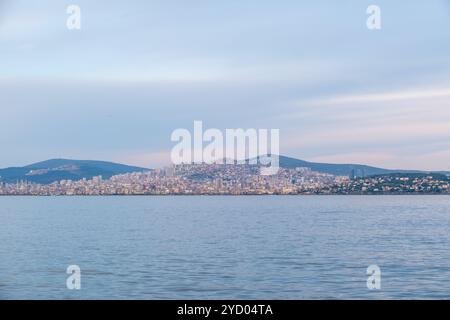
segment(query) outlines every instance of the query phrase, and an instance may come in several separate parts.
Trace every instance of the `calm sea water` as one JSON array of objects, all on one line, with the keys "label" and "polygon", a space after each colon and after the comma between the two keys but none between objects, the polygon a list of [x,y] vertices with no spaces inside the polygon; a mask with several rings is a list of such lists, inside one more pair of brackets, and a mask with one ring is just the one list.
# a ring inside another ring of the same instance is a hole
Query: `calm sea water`
[{"label": "calm sea water", "polygon": [[[277,299],[323,299],[450,298],[450,196],[357,196],[211,197],[151,197],[0,197],[0,299]],[[367,290],[366,268],[373,263],[381,268],[381,291]],[[67,290],[66,285],[66,267],[74,264],[81,268],[81,290]]]}]

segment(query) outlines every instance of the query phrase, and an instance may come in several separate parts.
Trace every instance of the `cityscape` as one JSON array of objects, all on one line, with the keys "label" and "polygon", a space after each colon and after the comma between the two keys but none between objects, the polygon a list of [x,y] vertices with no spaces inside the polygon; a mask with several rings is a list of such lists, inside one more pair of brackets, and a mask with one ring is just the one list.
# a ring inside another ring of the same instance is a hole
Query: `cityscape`
[{"label": "cityscape", "polygon": [[313,302],[351,300],[450,300],[450,0],[372,1],[216,1],[0,0],[0,216],[0,301],[9,300],[15,313],[22,310],[15,301],[140,301],[129,308],[121,302],[101,310],[128,315],[140,305],[148,313],[179,320],[253,318],[290,319],[292,314],[306,313],[302,300],[315,314],[331,310]]},{"label": "cityscape", "polygon": [[[185,164],[140,172],[134,172],[115,175],[107,179],[97,176],[90,179],[71,180],[67,179],[57,181],[47,184],[37,183],[23,180],[12,183],[0,182],[0,195],[61,196],[132,195],[287,195],[340,194],[344,195],[361,194],[450,194],[450,178],[448,174],[430,173],[402,173],[367,176],[356,176],[354,171],[345,176],[335,175],[314,171],[307,167],[287,168],[280,168],[277,174],[271,175],[261,175],[262,165],[236,164]],[[30,171],[30,175],[39,174],[35,171]]]}]

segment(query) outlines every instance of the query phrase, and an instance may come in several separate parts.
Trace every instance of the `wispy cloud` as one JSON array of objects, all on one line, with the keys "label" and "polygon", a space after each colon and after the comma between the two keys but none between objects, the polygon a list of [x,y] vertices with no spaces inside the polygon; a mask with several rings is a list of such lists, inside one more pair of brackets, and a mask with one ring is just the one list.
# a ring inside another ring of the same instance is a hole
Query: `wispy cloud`
[{"label": "wispy cloud", "polygon": [[419,88],[420,89],[408,90],[392,91],[368,94],[358,94],[342,95],[330,97],[300,101],[293,101],[291,105],[312,106],[346,105],[353,104],[373,103],[386,102],[392,102],[408,100],[416,100],[443,98],[450,98],[450,85],[442,88],[425,89]]}]

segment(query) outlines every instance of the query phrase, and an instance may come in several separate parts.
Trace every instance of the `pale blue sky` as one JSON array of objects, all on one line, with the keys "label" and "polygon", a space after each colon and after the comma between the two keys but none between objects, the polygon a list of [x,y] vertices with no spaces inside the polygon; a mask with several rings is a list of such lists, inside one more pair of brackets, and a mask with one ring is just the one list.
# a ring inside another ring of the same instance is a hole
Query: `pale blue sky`
[{"label": "pale blue sky", "polygon": [[[0,1],[0,163],[0,167],[26,164],[54,157],[109,160],[151,167],[169,163],[170,133],[178,127],[192,129],[194,120],[202,120],[206,128],[280,128],[281,153],[308,160],[335,162],[356,162],[391,168],[410,168],[446,171],[450,166],[450,0],[412,1],[302,1],[192,0],[188,1],[24,0]],[[66,27],[66,7],[70,4],[80,5],[82,14],[82,30],[69,32]],[[372,32],[366,28],[366,7],[371,4],[380,5],[382,12],[382,30]]]}]

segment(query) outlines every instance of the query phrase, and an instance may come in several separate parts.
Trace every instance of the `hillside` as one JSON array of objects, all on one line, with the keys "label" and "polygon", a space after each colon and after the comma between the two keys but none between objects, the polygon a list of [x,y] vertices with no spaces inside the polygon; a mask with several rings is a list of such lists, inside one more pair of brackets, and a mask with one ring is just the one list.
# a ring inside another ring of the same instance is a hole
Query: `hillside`
[{"label": "hillside", "polygon": [[125,173],[143,171],[148,171],[149,169],[103,161],[81,160],[57,159],[53,159],[36,163],[22,167],[13,167],[4,169],[0,169],[0,182],[13,183],[17,181],[24,180],[37,183],[46,184],[65,179],[75,180],[79,180],[83,178],[90,179],[95,176],[101,176],[106,179],[114,175]]}]

